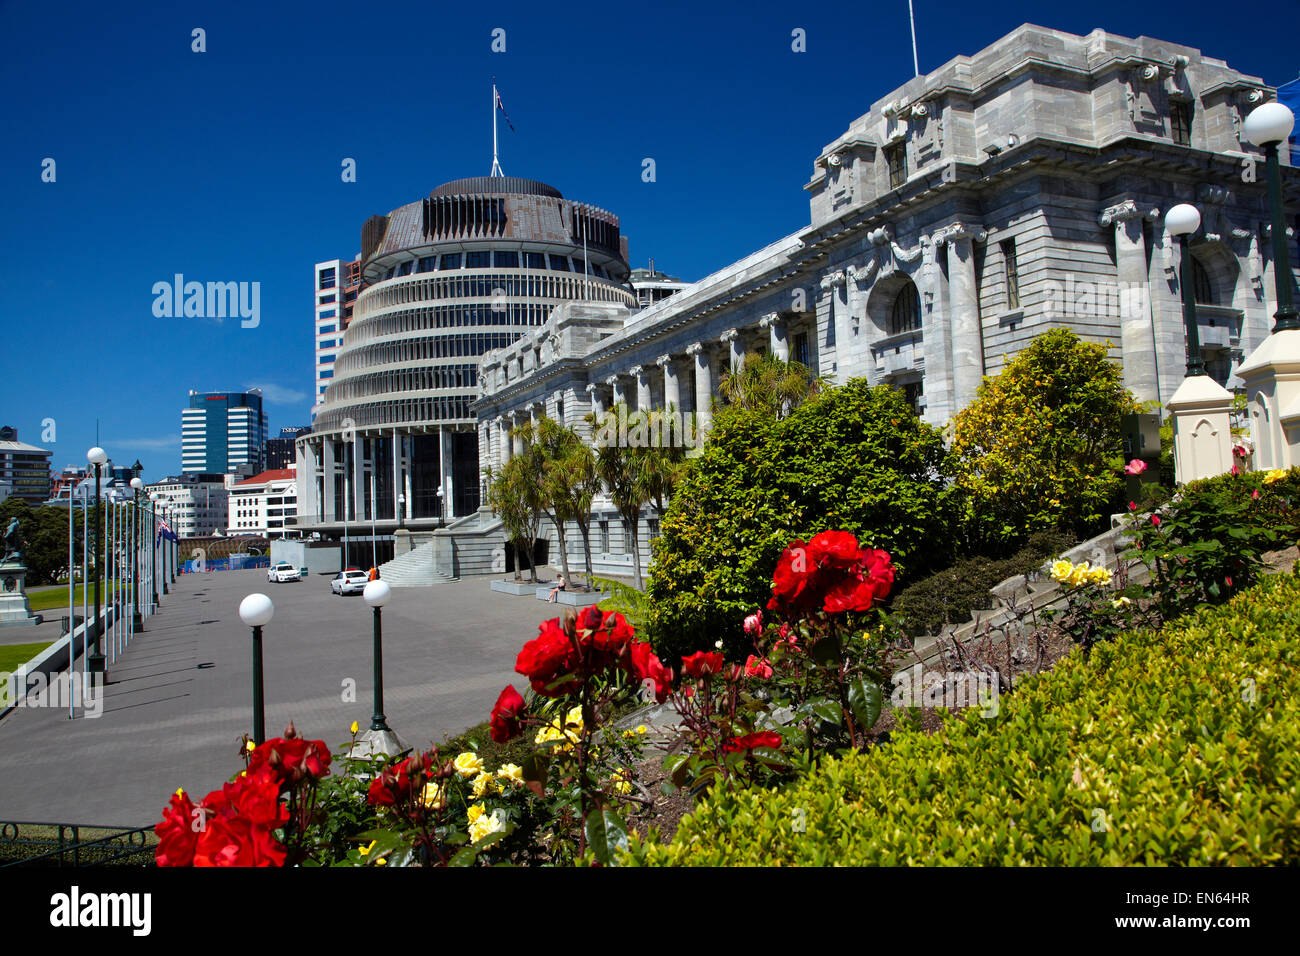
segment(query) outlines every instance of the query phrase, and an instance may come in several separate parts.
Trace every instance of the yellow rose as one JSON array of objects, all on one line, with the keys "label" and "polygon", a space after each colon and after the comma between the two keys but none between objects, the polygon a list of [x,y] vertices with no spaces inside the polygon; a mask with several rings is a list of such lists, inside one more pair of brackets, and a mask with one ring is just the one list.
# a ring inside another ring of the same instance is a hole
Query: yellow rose
[{"label": "yellow rose", "polygon": [[1060,583],[1064,583],[1068,582],[1075,567],[1067,560],[1061,559],[1054,562],[1050,567],[1050,575],[1052,579]]},{"label": "yellow rose", "polygon": [[1111,602],[1113,608],[1118,609],[1132,604],[1131,599],[1125,596],[1121,596]]},{"label": "yellow rose", "polygon": [[439,785],[431,782],[426,784],[422,792],[422,800],[426,808],[438,810],[445,809],[447,802],[447,793],[445,785]]},{"label": "yellow rose", "polygon": [[1278,469],[1267,471],[1263,480],[1265,484],[1272,484],[1285,478],[1287,474],[1286,470]]},{"label": "yellow rose", "polygon": [[521,767],[512,763],[508,763],[501,766],[497,769],[496,774],[498,778],[520,784],[524,783]]},{"label": "yellow rose", "polygon": [[468,822],[472,826],[477,820],[483,816],[486,811],[485,806],[481,803],[470,805],[467,811]]},{"label": "yellow rose", "polygon": [[472,843],[477,843],[489,835],[504,830],[506,822],[503,811],[498,809],[491,814],[481,815],[469,826],[469,834]]},{"label": "yellow rose", "polygon": [[351,733],[354,735],[358,732],[359,726],[358,722],[354,720],[351,725],[350,728]]},{"label": "yellow rose", "polygon": [[463,752],[453,760],[453,765],[457,772],[466,777],[473,777],[483,772],[484,766],[480,757],[472,752]]},{"label": "yellow rose", "polygon": [[631,792],[633,788],[631,783],[627,779],[625,770],[615,771],[610,777],[613,791],[619,794],[627,794]]},{"label": "yellow rose", "polygon": [[474,797],[480,799],[492,792],[494,781],[494,777],[485,771],[475,778],[472,788],[472,793]]},{"label": "yellow rose", "polygon": [[1103,585],[1107,586],[1111,584],[1112,578],[1112,571],[1103,567],[1099,567],[1091,570],[1088,577],[1090,583]]}]

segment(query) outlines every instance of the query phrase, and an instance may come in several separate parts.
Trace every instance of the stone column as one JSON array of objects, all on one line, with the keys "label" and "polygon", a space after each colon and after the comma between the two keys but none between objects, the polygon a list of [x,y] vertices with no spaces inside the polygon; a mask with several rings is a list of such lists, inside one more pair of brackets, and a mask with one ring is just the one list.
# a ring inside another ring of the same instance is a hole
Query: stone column
[{"label": "stone column", "polygon": [[510,419],[512,435],[511,436],[511,442],[514,455],[521,455],[524,451],[524,441],[522,436],[513,430],[522,423],[517,420],[520,417],[518,413],[511,413]]},{"label": "stone column", "polygon": [[631,368],[629,372],[635,378],[636,386],[636,412],[649,412],[652,406],[649,373],[644,366],[638,365]]},{"label": "stone column", "polygon": [[585,387],[590,396],[591,408],[591,413],[598,422],[605,414],[604,401],[601,391],[601,386],[595,383],[590,383]]},{"label": "stone column", "polygon": [[444,427],[440,429],[442,473],[441,480],[444,493],[444,513],[448,522],[455,516],[453,486],[453,468],[452,435],[451,430]]},{"label": "stone column", "polygon": [[335,520],[337,511],[334,480],[336,469],[334,441],[327,436],[323,442],[323,451],[324,465],[322,486],[324,507],[324,520],[331,521]]},{"label": "stone column", "polygon": [[953,413],[962,410],[973,401],[984,374],[984,356],[972,243],[986,239],[986,232],[958,221],[936,234],[936,243],[946,245],[948,269],[949,321],[953,374]]},{"label": "stone column", "polygon": [[738,329],[733,328],[721,333],[719,340],[721,344],[729,346],[729,369],[733,374],[738,373],[743,365],[745,354],[745,344],[744,339]]},{"label": "stone column", "polygon": [[1143,221],[1157,218],[1159,210],[1152,208],[1141,208],[1134,200],[1127,200],[1105,209],[1099,218],[1100,226],[1114,228],[1119,296],[1122,359],[1124,384],[1140,403],[1159,399],[1158,379],[1159,369],[1149,291],[1149,281]]},{"label": "stone column", "polygon": [[612,405],[626,404],[627,402],[625,391],[620,376],[615,375],[607,378],[605,384],[611,388],[612,398]]},{"label": "stone column", "polygon": [[776,358],[782,361],[789,361],[790,357],[786,319],[778,313],[771,313],[762,317],[759,324],[761,329],[766,329],[769,333],[769,342],[771,354]]},{"label": "stone column", "polygon": [[670,353],[661,356],[656,360],[656,364],[663,369],[664,383],[664,410],[672,409],[680,413],[682,409],[681,405],[680,390],[676,361]]},{"label": "stone column", "polygon": [[711,349],[704,343],[696,343],[686,348],[687,355],[695,358],[696,413],[699,432],[707,432],[711,426],[713,389],[711,359]]},{"label": "stone column", "polygon": [[[398,520],[400,508],[399,497],[402,493],[400,450],[400,440],[397,429],[395,427],[392,431],[392,467],[393,471],[392,494],[392,513],[394,521]],[[483,432],[484,440],[488,438],[486,427]],[[482,452],[484,456],[482,460],[486,460],[487,451]]]},{"label": "stone column", "polygon": [[834,271],[822,277],[820,284],[822,290],[827,294],[830,304],[829,326],[833,331],[837,365],[842,364],[849,348],[845,295],[846,278],[844,271]]}]

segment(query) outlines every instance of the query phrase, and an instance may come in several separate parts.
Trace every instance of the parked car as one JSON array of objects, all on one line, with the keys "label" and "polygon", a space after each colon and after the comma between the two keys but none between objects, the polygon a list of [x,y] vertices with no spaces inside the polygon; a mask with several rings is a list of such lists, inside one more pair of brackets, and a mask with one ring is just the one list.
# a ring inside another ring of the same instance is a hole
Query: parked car
[{"label": "parked car", "polygon": [[352,568],[341,572],[331,581],[331,592],[339,595],[352,594],[362,594],[368,579],[367,572]]},{"label": "parked car", "polygon": [[268,581],[274,583],[280,583],[301,580],[301,574],[299,569],[287,562],[280,562],[268,569]]}]

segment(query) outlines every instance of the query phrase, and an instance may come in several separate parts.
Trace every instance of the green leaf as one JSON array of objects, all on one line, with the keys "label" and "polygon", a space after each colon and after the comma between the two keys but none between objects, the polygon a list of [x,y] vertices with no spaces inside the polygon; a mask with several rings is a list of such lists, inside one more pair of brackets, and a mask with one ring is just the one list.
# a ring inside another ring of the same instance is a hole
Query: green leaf
[{"label": "green leaf", "polygon": [[600,863],[607,866],[614,865],[618,851],[628,848],[628,840],[627,828],[617,813],[610,808],[601,808],[589,813],[585,822],[585,829],[588,846]]},{"label": "green leaf", "polygon": [[840,647],[838,639],[831,635],[823,638],[813,645],[810,652],[813,659],[819,664],[827,665],[838,661],[840,654]]},{"label": "green leaf", "polygon": [[860,725],[861,729],[866,730],[873,726],[879,718],[883,705],[880,685],[857,678],[850,682],[848,695],[849,705]]},{"label": "green leaf", "polygon": [[838,703],[828,698],[818,698],[808,702],[806,706],[810,712],[825,722],[838,727],[842,721],[842,710]]}]

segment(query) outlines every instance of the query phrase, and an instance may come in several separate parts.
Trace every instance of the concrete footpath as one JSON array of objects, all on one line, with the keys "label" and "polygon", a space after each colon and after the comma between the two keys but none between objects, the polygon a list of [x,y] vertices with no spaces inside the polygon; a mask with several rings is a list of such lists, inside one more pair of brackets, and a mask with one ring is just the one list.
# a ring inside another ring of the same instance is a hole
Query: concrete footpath
[{"label": "concrete footpath", "polygon": [[[332,596],[328,577],[314,576],[299,583],[269,584],[263,569],[182,575],[146,627],[111,667],[101,717],[68,716],[67,708],[20,707],[0,721],[0,820],[139,826],[156,823],[171,793],[182,785],[196,800],[240,770],[239,739],[251,730],[251,636],[238,617],[238,604],[248,593],[263,592],[273,599],[277,610],[263,637],[267,734],[279,735],[291,719],[302,734],[324,740],[335,750],[348,739],[352,720],[367,728],[372,714],[371,611],[359,596]],[[499,690],[508,682],[522,690],[526,682],[512,670],[518,650],[557,609],[533,598],[492,594],[486,576],[425,588],[395,589],[384,611],[385,708],[389,724],[408,745],[427,746],[488,718]]]}]

